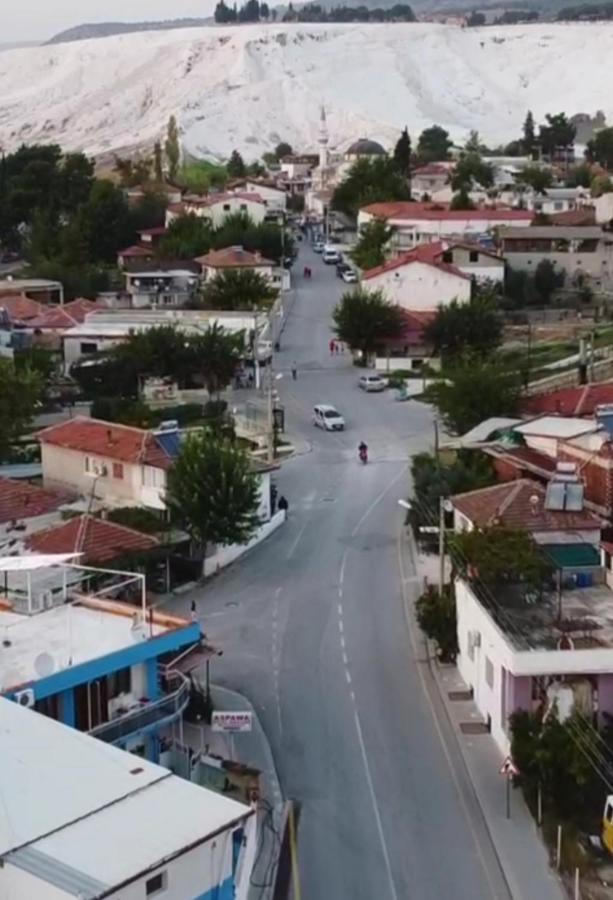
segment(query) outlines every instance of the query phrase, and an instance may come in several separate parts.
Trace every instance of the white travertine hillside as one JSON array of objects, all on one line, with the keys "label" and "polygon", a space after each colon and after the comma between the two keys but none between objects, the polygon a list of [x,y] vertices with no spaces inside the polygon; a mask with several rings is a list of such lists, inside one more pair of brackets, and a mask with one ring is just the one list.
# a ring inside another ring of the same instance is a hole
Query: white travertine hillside
[{"label": "white travertine hillside", "polygon": [[196,155],[226,157],[235,146],[251,160],[283,139],[302,149],[316,147],[320,104],[326,105],[332,146],[342,147],[359,136],[368,136],[390,146],[406,123],[413,134],[435,122],[449,129],[454,137],[462,140],[473,127],[491,144],[517,138],[528,107],[538,121],[546,112],[591,113],[601,108],[612,121],[613,23],[576,23],[467,29],[432,24],[254,25],[141,33],[10,51],[0,54],[0,145],[7,151],[22,142],[51,141],[97,154],[150,144],[162,133],[170,113],[177,115],[185,148]]}]

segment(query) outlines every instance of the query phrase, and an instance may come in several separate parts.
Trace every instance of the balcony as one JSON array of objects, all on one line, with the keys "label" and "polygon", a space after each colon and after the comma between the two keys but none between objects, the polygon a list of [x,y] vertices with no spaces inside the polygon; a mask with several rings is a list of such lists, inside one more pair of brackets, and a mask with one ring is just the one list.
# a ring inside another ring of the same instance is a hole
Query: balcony
[{"label": "balcony", "polygon": [[180,672],[172,672],[167,678],[168,692],[158,700],[149,702],[110,721],[97,726],[88,733],[92,736],[112,744],[120,743],[140,733],[154,729],[157,725],[174,720],[182,714],[188,704],[190,695],[190,683]]}]

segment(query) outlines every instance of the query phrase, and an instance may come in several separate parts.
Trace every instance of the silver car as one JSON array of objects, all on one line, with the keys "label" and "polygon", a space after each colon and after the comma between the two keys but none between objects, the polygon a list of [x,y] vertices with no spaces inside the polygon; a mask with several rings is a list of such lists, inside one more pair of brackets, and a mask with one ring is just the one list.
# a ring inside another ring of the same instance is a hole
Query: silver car
[{"label": "silver car", "polygon": [[361,389],[367,392],[380,392],[385,390],[387,386],[387,382],[381,376],[374,374],[370,374],[366,375],[362,375],[359,380],[358,384]]}]

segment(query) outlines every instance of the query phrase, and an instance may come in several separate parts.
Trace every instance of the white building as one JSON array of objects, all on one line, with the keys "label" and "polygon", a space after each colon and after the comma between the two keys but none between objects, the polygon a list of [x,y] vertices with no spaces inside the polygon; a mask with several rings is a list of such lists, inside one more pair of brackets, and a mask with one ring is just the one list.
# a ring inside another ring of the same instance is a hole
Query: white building
[{"label": "white building", "polygon": [[420,201],[425,197],[431,200],[435,194],[447,187],[456,164],[452,161],[443,161],[441,162],[432,162],[419,167],[413,170],[411,174],[411,194]]},{"label": "white building", "polygon": [[181,307],[194,298],[199,279],[197,273],[188,267],[167,268],[153,267],[128,271],[124,273],[126,284],[126,291],[130,297],[130,306],[135,309],[146,308],[155,308]]},{"label": "white building", "polygon": [[241,245],[236,245],[217,250],[211,250],[206,254],[196,258],[195,262],[200,268],[202,282],[206,283],[222,272],[232,270],[246,270],[255,272],[268,280],[271,284],[275,283],[275,262],[265,258],[258,252],[253,253],[245,250]]},{"label": "white building", "polygon": [[191,195],[186,195],[181,203],[170,205],[167,209],[165,223],[167,227],[176,219],[183,215],[191,214],[208,220],[214,229],[220,227],[229,216],[239,214],[246,215],[256,224],[262,223],[266,216],[267,206],[262,197],[254,192],[213,193],[205,196]]},{"label": "white building", "polygon": [[394,241],[398,250],[411,249],[421,243],[444,240],[477,240],[488,235],[496,228],[507,225],[521,227],[529,227],[534,217],[534,212],[526,210],[495,208],[482,208],[471,210],[450,210],[446,204],[418,203],[408,201],[374,203],[362,208],[358,215],[358,228],[365,224],[378,218],[382,219],[395,228]]},{"label": "white building", "polygon": [[542,192],[530,191],[522,193],[522,200],[526,208],[545,215],[550,215],[573,210],[586,203],[591,203],[591,197],[590,190],[581,187],[569,188],[564,187],[560,188],[550,187]]},{"label": "white building", "polygon": [[70,900],[76,898],[119,900],[165,897],[179,900],[235,898],[246,900],[256,851],[257,831],[255,809],[175,776],[170,771],[68,727],[0,697],[0,756],[3,760],[0,775],[0,896],[9,900]]},{"label": "white building", "polygon": [[263,201],[269,212],[285,212],[287,204],[287,194],[285,190],[277,185],[276,182],[268,180],[246,178],[232,182],[232,192],[256,196]]}]

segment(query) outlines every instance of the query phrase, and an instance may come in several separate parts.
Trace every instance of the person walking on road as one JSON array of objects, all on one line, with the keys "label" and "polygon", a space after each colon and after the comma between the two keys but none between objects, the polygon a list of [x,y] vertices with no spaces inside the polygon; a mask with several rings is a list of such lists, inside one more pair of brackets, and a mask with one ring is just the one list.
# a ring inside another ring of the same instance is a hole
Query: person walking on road
[{"label": "person walking on road", "polygon": [[336,347],[336,342],[334,338],[332,338],[329,343],[330,355],[334,354]]},{"label": "person walking on road", "polygon": [[287,518],[288,513],[289,505],[287,500],[283,494],[279,499],[278,503],[278,507],[279,511],[284,511]]},{"label": "person walking on road", "polygon": [[293,362],[291,368],[292,379],[295,381],[297,380],[297,367],[295,362]]}]

